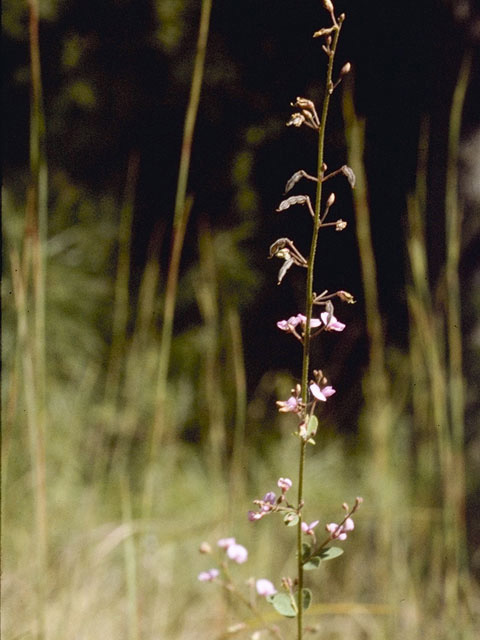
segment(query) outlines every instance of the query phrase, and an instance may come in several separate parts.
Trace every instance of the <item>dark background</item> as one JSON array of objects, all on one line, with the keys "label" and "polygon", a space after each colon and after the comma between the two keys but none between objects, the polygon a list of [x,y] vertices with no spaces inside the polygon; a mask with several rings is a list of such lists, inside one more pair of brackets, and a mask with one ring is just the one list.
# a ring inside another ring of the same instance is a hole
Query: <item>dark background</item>
[{"label": "dark background", "polygon": [[[197,250],[195,230],[207,222],[214,229],[232,229],[249,222],[252,230],[243,243],[251,267],[263,276],[254,294],[241,293],[249,386],[254,390],[265,367],[298,369],[299,350],[272,331],[275,321],[300,310],[302,297],[295,275],[287,277],[281,288],[275,285],[278,264],[266,260],[269,245],[279,236],[294,237],[299,247],[307,245],[310,229],[301,212],[275,215],[287,178],[298,169],[314,170],[315,142],[309,131],[284,128],[291,112],[289,104],[297,95],[321,99],[325,62],[320,43],[310,35],[329,21],[318,0],[300,2],[288,0],[226,0],[214,3],[200,110],[196,129],[189,185],[194,204],[184,255],[184,268],[194,262]],[[160,253],[164,268],[168,265],[169,241],[183,123],[191,77],[200,3],[191,1],[164,3],[151,0],[64,0],[41,24],[41,47],[50,175],[60,170],[92,197],[109,191],[121,200],[128,160],[132,152],[139,152],[140,164],[134,211],[132,292],[133,296],[149,249]],[[444,248],[439,212],[443,210],[449,109],[462,58],[469,49],[475,53],[464,115],[463,134],[466,140],[478,126],[480,3],[434,0],[394,2],[354,0],[335,3],[337,13],[348,14],[336,63],[352,62],[357,114],[366,118],[365,160],[368,174],[373,238],[378,263],[380,298],[390,344],[401,347],[406,343],[405,260],[403,237],[406,195],[414,186],[421,123],[429,127],[427,240],[429,245],[432,287],[440,275]],[[29,110],[27,16],[18,15],[13,28],[9,19],[4,25],[4,184],[21,192],[27,180]],[[361,301],[361,285],[350,193],[344,184],[337,183],[340,216],[351,223],[344,234],[326,234],[322,239],[318,278],[331,290],[342,288],[352,291]],[[326,156],[330,169],[347,161],[339,91],[333,100]],[[364,330],[359,327],[337,358],[337,367],[349,364],[342,378],[345,392],[367,356]],[[478,240],[473,233],[465,239],[462,261],[462,277],[465,288],[465,333],[475,329],[469,291],[477,262]],[[347,428],[362,399],[351,396],[339,423]],[[246,184],[255,197],[255,208],[239,205],[238,192]],[[252,161],[247,171],[236,177],[234,168],[242,152]],[[478,217],[478,206],[467,195],[466,217]],[[189,319],[178,317],[179,327],[188,325]]]}]

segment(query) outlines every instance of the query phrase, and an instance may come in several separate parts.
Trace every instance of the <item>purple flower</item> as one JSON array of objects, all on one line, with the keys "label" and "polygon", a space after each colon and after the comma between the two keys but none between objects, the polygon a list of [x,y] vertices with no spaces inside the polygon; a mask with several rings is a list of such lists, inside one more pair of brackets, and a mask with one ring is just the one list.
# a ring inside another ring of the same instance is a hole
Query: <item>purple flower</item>
[{"label": "purple flower", "polygon": [[346,325],[338,320],[335,316],[327,311],[320,313],[321,319],[324,325],[325,331],[337,331],[339,332],[344,330]]},{"label": "purple flower", "polygon": [[314,536],[315,535],[313,529],[318,525],[319,521],[313,521],[313,522],[309,524],[302,522],[301,526],[302,532],[308,535]]},{"label": "purple flower", "polygon": [[320,388],[318,384],[312,383],[309,388],[313,396],[318,400],[325,402],[327,399],[329,397],[336,393],[335,389],[331,386],[327,386]]},{"label": "purple flower", "polygon": [[300,409],[298,399],[294,394],[288,400],[284,401],[277,401],[276,404],[278,407],[279,412],[293,412],[297,413]]},{"label": "purple flower", "polygon": [[347,518],[344,523],[340,525],[336,523],[330,523],[326,525],[326,529],[330,534],[330,539],[337,539],[341,541],[345,540],[347,537],[347,532],[354,530],[354,522],[352,518]]},{"label": "purple flower", "polygon": [[266,512],[258,512],[253,510],[249,510],[248,513],[248,520],[252,522],[258,520],[259,520],[264,517],[265,514],[266,516]]},{"label": "purple flower", "polygon": [[288,478],[284,478],[280,477],[277,483],[278,487],[282,490],[282,493],[286,493],[292,486],[292,481]]},{"label": "purple flower", "polygon": [[202,582],[212,582],[218,577],[219,573],[218,569],[214,568],[213,568],[208,571],[201,572],[198,576],[198,580]]},{"label": "purple flower", "polygon": [[258,579],[256,582],[256,589],[258,594],[262,596],[266,596],[274,595],[277,591],[271,581],[267,579]]},{"label": "purple flower", "polygon": [[248,552],[246,548],[239,544],[235,543],[228,546],[227,551],[227,556],[236,563],[241,564],[247,561],[248,557]]},{"label": "purple flower", "polygon": [[274,492],[270,491],[271,492],[267,492],[263,498],[263,502],[266,503],[262,508],[262,509],[267,511],[271,509],[268,508],[269,505],[273,506],[275,503],[276,499],[276,495]]}]

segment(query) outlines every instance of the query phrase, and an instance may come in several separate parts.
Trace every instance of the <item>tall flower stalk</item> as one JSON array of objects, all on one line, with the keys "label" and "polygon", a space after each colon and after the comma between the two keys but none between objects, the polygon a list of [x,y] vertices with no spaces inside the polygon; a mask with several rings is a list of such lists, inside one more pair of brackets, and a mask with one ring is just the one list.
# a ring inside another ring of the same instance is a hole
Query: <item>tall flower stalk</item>
[{"label": "tall flower stalk", "polygon": [[[281,513],[286,526],[296,529],[297,574],[295,578],[283,577],[278,591],[273,583],[263,578],[256,582],[258,595],[266,598],[280,614],[288,618],[296,618],[297,640],[304,638],[304,612],[312,601],[312,592],[304,586],[305,572],[316,569],[325,561],[337,557],[344,552],[340,547],[330,546],[331,541],[343,541],[354,528],[353,515],[363,500],[357,497],[352,508],[343,502],[344,515],[339,523],[328,523],[325,527],[327,533],[323,540],[318,541],[315,530],[320,520],[307,523],[303,515],[305,502],[304,482],[307,445],[315,445],[315,436],[318,428],[317,407],[335,393],[335,389],[329,384],[322,370],[311,368],[311,341],[324,332],[342,332],[346,325],[334,316],[334,299],[353,304],[354,298],[348,291],[340,290],[330,294],[327,289],[318,295],[314,290],[314,276],[319,231],[326,228],[342,231],[348,225],[342,218],[332,221],[327,219],[336,199],[334,191],[324,198],[324,183],[338,176],[344,175],[353,189],[355,185],[355,174],[347,164],[330,172],[324,159],[326,125],[332,94],[351,67],[349,62],[344,64],[336,76],[334,72],[334,60],[345,14],[336,17],[332,0],[323,0],[323,4],[331,19],[331,25],[314,33],[314,37],[323,39],[322,48],[328,59],[325,88],[320,118],[313,101],[299,96],[292,104],[295,110],[286,126],[306,126],[314,130],[318,137],[318,164],[314,176],[302,169],[294,173],[286,184],[285,193],[289,194],[300,181],[307,180],[317,184],[313,205],[309,195],[288,195],[278,206],[277,212],[284,212],[297,205],[303,205],[312,218],[312,236],[308,258],[304,257],[290,238],[280,237],[270,247],[270,257],[280,258],[283,262],[278,274],[278,285],[282,282],[289,269],[295,266],[306,269],[306,285],[305,312],[277,322],[278,329],[291,335],[302,344],[303,356],[301,383],[296,384],[287,400],[276,401],[279,412],[296,414],[298,426],[295,435],[299,441],[298,483],[296,504],[289,502],[288,493],[293,486],[292,480],[283,477],[278,479],[277,486],[281,492],[278,497],[274,491],[267,492],[262,499],[253,500],[257,508],[248,512],[249,521],[255,522],[272,513]],[[218,582],[230,592],[237,592],[230,573],[224,560],[218,568],[200,574],[199,579],[204,582]],[[281,637],[278,627],[269,627],[271,633]],[[238,546],[234,538],[228,538],[232,550]],[[236,563],[247,561],[246,549],[241,559],[235,558]]]},{"label": "tall flower stalk", "polygon": [[[337,22],[335,18],[333,5],[327,0],[324,5],[330,13],[333,24],[333,37],[328,34],[324,50],[328,57],[328,61],[324,99],[318,135],[317,184],[310,255],[308,260],[305,304],[307,321],[306,325],[310,328],[313,311],[314,294],[313,289],[314,272],[322,198],[323,186],[325,135],[326,126],[331,96],[333,92],[333,65],[341,28],[345,15],[341,15]],[[306,407],[307,401],[307,389],[309,373],[311,332],[306,330],[303,345],[302,383],[302,401]],[[297,530],[298,591],[302,594],[304,573],[302,554],[302,516],[300,511]],[[303,495],[304,483],[305,456],[307,441],[300,439],[300,446],[298,480],[298,505],[302,504],[304,499]],[[303,607],[299,606],[297,621],[298,630],[297,635],[300,640],[303,634]],[[331,45],[327,39],[332,39]]]}]

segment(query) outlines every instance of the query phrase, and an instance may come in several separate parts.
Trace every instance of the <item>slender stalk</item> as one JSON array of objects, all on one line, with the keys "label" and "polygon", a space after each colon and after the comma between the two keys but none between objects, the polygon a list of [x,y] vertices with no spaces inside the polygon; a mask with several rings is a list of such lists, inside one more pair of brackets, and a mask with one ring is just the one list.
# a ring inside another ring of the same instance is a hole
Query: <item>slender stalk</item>
[{"label": "slender stalk", "polygon": [[152,468],[156,458],[165,423],[165,407],[167,396],[167,382],[170,359],[174,314],[180,261],[185,233],[192,202],[187,199],[187,186],[194,130],[197,116],[204,70],[212,4],[212,0],[202,0],[200,22],[189,101],[185,118],[174,212],[172,246],[170,264],[166,285],[165,302],[157,378],[156,409],[149,446],[147,471],[143,499],[143,516],[150,517],[154,491],[154,481]]},{"label": "slender stalk", "polygon": [[462,214],[458,199],[458,150],[461,132],[462,112],[470,74],[471,54],[467,54],[463,60],[454,94],[450,113],[446,186],[445,218],[446,230],[446,258],[445,273],[447,289],[446,328],[448,351],[447,379],[449,398],[450,423],[449,472],[445,500],[446,520],[449,524],[447,534],[453,551],[445,580],[447,596],[451,619],[454,623],[457,614],[459,591],[459,580],[466,564],[465,552],[465,461],[463,453],[464,441],[464,392],[462,350],[461,313],[462,305],[460,287],[459,269],[461,246],[461,230]]},{"label": "slender stalk", "polygon": [[114,304],[112,323],[112,343],[106,377],[106,397],[115,401],[119,385],[121,356],[125,345],[129,311],[129,284],[132,224],[136,183],[138,175],[139,157],[137,153],[132,152],[129,158],[126,179],[123,205],[121,209],[118,236],[118,252],[117,269],[115,285]]},{"label": "slender stalk", "polygon": [[[32,268],[34,312],[34,339],[29,350],[26,344],[23,359],[25,384],[30,388],[25,390],[31,447],[31,457],[35,511],[35,527],[38,609],[38,636],[41,640],[47,636],[46,618],[48,547],[48,526],[46,486],[46,343],[46,256],[48,197],[48,175],[46,153],[46,131],[43,104],[39,35],[39,17],[38,0],[29,0],[30,90],[30,187],[27,200],[27,219],[32,212],[33,228],[30,259]],[[28,307],[27,272],[29,265],[26,265],[23,280],[20,274],[17,280],[17,310],[21,324],[19,336],[25,343],[28,339]]]},{"label": "slender stalk", "polygon": [[[302,381],[302,401],[305,407],[308,399],[308,390],[310,355],[310,326],[313,309],[313,283],[322,198],[322,183],[324,159],[325,133],[330,101],[333,90],[333,65],[342,23],[345,17],[342,13],[335,26],[331,47],[328,53],[328,61],[325,91],[319,129],[317,169],[317,185],[313,224],[313,230],[307,270],[306,289],[306,327],[303,346]],[[302,600],[303,578],[302,545],[302,514],[300,510],[297,528],[298,598],[297,631],[297,640],[303,640],[303,604]],[[300,438],[300,445],[298,487],[298,504],[300,508],[303,503],[305,456],[306,442]]]}]

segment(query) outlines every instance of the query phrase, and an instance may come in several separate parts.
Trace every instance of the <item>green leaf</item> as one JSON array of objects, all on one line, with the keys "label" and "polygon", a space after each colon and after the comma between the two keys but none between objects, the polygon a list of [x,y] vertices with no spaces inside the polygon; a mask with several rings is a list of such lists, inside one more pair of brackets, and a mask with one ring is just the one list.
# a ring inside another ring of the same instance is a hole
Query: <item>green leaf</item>
[{"label": "green leaf", "polygon": [[321,558],[317,555],[318,556],[313,556],[306,561],[303,565],[304,570],[310,571],[311,570],[317,569],[320,565],[321,561]]},{"label": "green leaf", "polygon": [[322,550],[318,553],[310,557],[308,553],[304,552],[302,555],[302,559],[304,560],[303,568],[308,571],[316,569],[320,566],[321,562],[333,559],[343,554],[343,549],[336,547],[329,547]]},{"label": "green leaf", "polygon": [[312,414],[308,420],[307,428],[306,429],[306,433],[309,438],[315,435],[317,431],[318,425],[318,420],[316,416]]},{"label": "green leaf", "polygon": [[311,545],[307,543],[303,542],[305,543],[302,543],[302,561],[304,562],[310,557],[311,551]]},{"label": "green leaf", "polygon": [[284,521],[286,525],[290,527],[293,526],[297,525],[299,520],[299,516],[297,514],[293,513],[287,513],[284,517]]},{"label": "green leaf", "polygon": [[344,553],[344,549],[337,547],[328,547],[324,549],[318,554],[317,554],[321,561],[325,561],[333,559],[340,556]]},{"label": "green leaf", "polygon": [[291,598],[289,594],[285,593],[277,593],[267,598],[267,601],[272,604],[276,611],[282,615],[286,617],[297,617],[297,612]]},{"label": "green leaf", "polygon": [[303,589],[302,590],[302,606],[303,610],[307,610],[309,607],[311,603],[312,599],[312,593],[310,589],[306,588],[305,588]]}]

